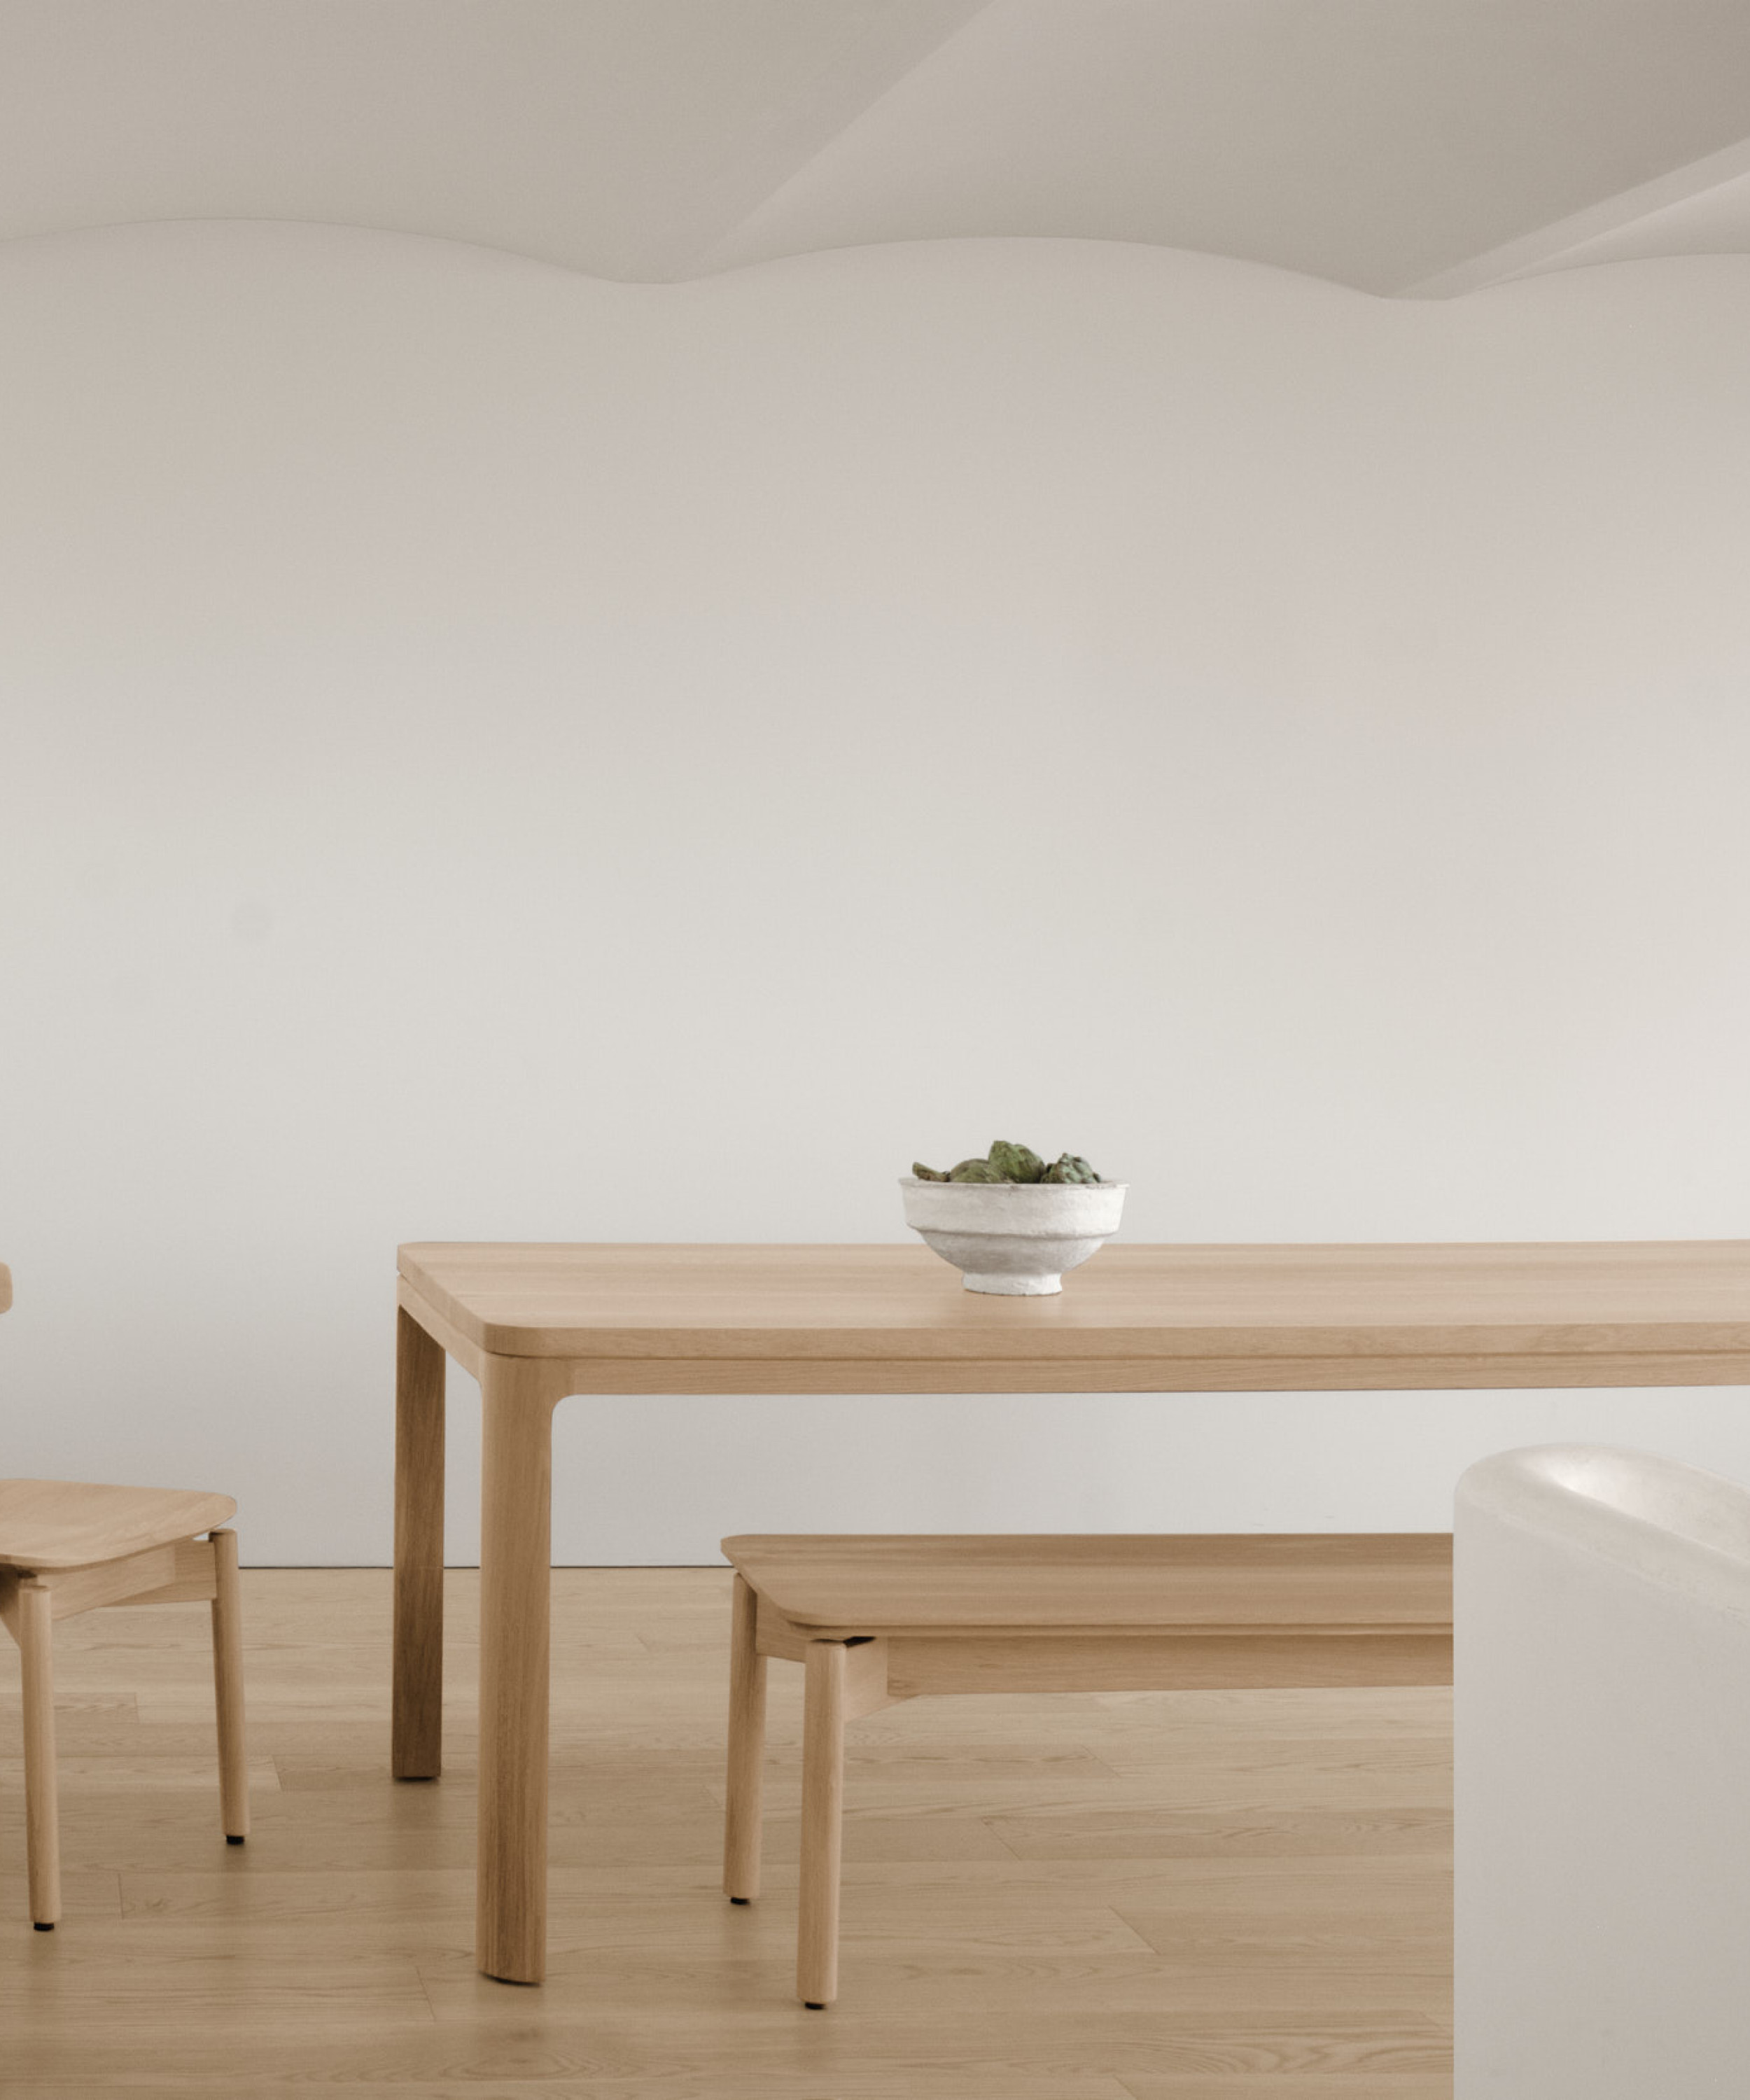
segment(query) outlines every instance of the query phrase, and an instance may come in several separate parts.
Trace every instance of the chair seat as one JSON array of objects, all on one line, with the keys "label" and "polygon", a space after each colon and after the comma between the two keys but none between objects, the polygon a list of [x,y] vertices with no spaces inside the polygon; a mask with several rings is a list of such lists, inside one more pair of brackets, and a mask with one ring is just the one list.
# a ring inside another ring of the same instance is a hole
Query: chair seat
[{"label": "chair seat", "polygon": [[68,1482],[16,1479],[0,1480],[0,1566],[41,1572],[90,1565],[174,1542],[224,1525],[236,1512],[235,1499],[218,1493]]},{"label": "chair seat", "polygon": [[964,1632],[1135,1632],[1205,1630],[1449,1633],[1451,1623],[1451,1544],[1449,1534],[1391,1535],[739,1535],[722,1541],[722,1551],[749,1583],[797,1630],[815,1638]]}]

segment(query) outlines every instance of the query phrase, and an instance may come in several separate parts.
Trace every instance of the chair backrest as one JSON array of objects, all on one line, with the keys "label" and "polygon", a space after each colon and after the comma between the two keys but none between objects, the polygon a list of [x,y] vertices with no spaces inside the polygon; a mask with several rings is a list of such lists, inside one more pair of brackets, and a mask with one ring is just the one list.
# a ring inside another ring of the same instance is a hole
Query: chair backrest
[{"label": "chair backrest", "polygon": [[1473,1467],[1459,1484],[1455,1511],[1456,2100],[1723,2100],[1750,2087],[1750,1491],[1676,1462],[1626,1450],[1560,1445],[1504,1454]]}]

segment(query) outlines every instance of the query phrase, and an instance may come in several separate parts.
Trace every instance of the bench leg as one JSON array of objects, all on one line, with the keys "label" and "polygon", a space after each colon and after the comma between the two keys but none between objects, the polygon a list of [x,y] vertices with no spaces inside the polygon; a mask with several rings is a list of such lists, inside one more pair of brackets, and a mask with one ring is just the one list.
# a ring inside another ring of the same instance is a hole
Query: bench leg
[{"label": "bench leg", "polygon": [[845,1698],[846,1648],[843,1643],[816,1641],[808,1643],[805,1672],[797,1982],[798,1996],[809,2009],[824,2009],[837,1996],[837,1963],[841,1863]]},{"label": "bench leg", "polygon": [[725,1891],[733,1903],[748,1903],[760,1894],[763,1759],[765,1730],[767,1658],[756,1652],[757,1594],[738,1572],[733,1594],[725,1846]]},{"label": "bench leg", "polygon": [[28,1576],[20,1584],[18,1630],[21,1658],[29,1896],[30,1915],[37,1930],[51,1930],[61,1914],[55,1734],[53,1699],[52,1592]]},{"label": "bench leg", "polygon": [[242,1843],[250,1828],[245,1722],[243,1657],[237,1538],[235,1533],[223,1529],[209,1535],[214,1555],[215,1592],[210,1605],[211,1613],[222,1821],[228,1842]]}]

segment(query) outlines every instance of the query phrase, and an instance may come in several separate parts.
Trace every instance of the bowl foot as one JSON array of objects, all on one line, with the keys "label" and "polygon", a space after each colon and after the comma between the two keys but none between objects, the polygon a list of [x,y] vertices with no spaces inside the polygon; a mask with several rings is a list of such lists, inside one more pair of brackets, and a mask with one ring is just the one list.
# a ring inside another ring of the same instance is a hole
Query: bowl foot
[{"label": "bowl foot", "polygon": [[1061,1274],[1026,1274],[998,1272],[981,1273],[963,1273],[963,1287],[969,1290],[994,1295],[1054,1295],[1061,1292]]}]

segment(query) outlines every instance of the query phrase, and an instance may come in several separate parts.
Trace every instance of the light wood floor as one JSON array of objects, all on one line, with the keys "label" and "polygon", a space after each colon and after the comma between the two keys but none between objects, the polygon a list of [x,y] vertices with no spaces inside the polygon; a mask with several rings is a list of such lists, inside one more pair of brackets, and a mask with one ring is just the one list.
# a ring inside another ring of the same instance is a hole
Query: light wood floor
[{"label": "light wood floor", "polygon": [[483,1980],[471,1961],[474,1577],[451,1577],[449,1772],[439,1784],[395,1785],[386,1778],[388,1576],[377,1571],[254,1571],[245,1574],[255,1833],[227,1851],[216,1819],[206,1617],[199,1607],[99,1612],[57,1628],[67,1913],[56,1933],[33,1934],[24,1916],[15,1670],[0,1665],[0,2092],[9,2100],[175,2100],[220,2093],[242,2100],[1447,2100],[1449,1696],[1388,1691],[919,1700],[854,1724],[849,1773],[842,2001],[830,2013],[804,2013],[791,1998],[800,1670],[774,1663],[767,1896],[745,1911],[718,1894],[728,1573],[569,1570],[555,1577],[552,1974],[538,1991]]}]

